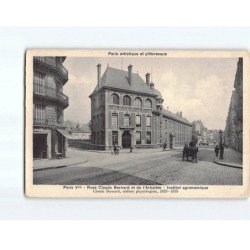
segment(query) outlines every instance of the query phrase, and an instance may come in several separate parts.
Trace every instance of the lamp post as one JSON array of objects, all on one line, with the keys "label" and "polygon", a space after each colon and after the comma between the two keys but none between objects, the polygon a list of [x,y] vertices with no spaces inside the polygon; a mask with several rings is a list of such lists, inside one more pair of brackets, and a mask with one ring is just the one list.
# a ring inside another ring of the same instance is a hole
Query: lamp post
[{"label": "lamp post", "polygon": [[220,143],[219,147],[220,151],[220,155],[219,159],[223,159],[224,150],[224,146],[222,142],[222,133],[223,133],[221,129],[219,132]]}]

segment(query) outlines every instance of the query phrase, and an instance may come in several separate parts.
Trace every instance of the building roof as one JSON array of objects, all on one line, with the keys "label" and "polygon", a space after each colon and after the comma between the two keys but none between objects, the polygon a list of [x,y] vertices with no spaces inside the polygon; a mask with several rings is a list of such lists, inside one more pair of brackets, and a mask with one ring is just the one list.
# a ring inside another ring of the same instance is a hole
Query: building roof
[{"label": "building roof", "polygon": [[90,127],[89,124],[84,124],[78,127],[75,127],[71,129],[71,133],[91,133]]},{"label": "building roof", "polygon": [[162,109],[162,113],[164,117],[165,116],[169,118],[183,123],[191,126],[192,125],[186,118],[182,117],[179,115],[173,113],[164,109]]},{"label": "building roof", "polygon": [[95,91],[103,87],[107,87],[124,90],[127,91],[138,92],[143,94],[147,94],[156,96],[160,94],[161,93],[157,90],[150,88],[142,78],[141,78],[139,74],[132,73],[132,81],[133,82],[129,83],[128,76],[128,71],[117,69],[111,67],[107,67],[106,71],[104,73],[101,78],[101,80],[99,86],[96,86]]}]

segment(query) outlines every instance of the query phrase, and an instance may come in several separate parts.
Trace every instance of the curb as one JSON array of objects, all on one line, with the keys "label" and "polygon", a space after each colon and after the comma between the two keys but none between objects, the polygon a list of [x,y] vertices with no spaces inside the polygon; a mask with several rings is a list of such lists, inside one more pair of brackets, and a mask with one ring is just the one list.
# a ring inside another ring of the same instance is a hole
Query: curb
[{"label": "curb", "polygon": [[243,169],[243,167],[238,165],[231,164],[222,162],[214,161],[212,162],[219,165],[235,168],[242,169]]},{"label": "curb", "polygon": [[88,162],[88,160],[87,160],[83,162],[79,162],[67,165],[59,166],[51,167],[47,167],[35,169],[33,169],[33,172],[42,171],[43,170],[47,170],[54,169],[63,168],[76,165]]}]

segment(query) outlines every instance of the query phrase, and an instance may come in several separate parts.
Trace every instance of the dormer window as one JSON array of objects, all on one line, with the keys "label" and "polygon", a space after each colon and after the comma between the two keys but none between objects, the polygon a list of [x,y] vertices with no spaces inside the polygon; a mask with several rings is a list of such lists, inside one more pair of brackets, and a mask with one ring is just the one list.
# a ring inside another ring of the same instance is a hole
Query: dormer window
[{"label": "dormer window", "polygon": [[119,105],[119,96],[116,94],[111,95],[113,96],[113,104]]},{"label": "dormer window", "polygon": [[131,106],[131,98],[127,95],[126,94],[123,98],[123,105],[127,106]]},{"label": "dormer window", "polygon": [[142,100],[138,97],[136,97],[135,100],[135,106],[139,108],[142,107]]},{"label": "dormer window", "polygon": [[148,108],[152,108],[152,101],[150,99],[146,99],[145,103],[145,107]]}]

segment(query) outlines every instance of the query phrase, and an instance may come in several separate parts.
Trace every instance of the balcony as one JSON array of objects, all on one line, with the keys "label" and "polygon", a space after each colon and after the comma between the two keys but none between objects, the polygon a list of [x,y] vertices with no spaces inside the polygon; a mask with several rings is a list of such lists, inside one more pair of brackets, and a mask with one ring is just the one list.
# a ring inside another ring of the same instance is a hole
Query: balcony
[{"label": "balcony", "polygon": [[37,125],[48,125],[48,119],[44,118],[40,118],[34,117],[33,119],[33,123]]},{"label": "balcony", "polygon": [[55,127],[65,128],[63,124],[63,121],[57,121],[57,122],[49,120],[48,118],[41,118],[33,117],[33,126],[39,126],[46,127],[50,128],[53,127],[57,126]]},{"label": "balcony", "polygon": [[56,71],[58,75],[62,78],[64,85],[68,80],[68,72],[61,63],[56,60],[56,57],[34,57],[34,62],[40,62],[38,63],[45,67],[49,66],[51,68]]},{"label": "balcony", "polygon": [[33,90],[34,94],[38,95],[42,97],[47,97],[54,100],[59,102],[65,108],[69,106],[68,96],[67,96],[61,92],[54,88],[45,86],[43,85],[37,84],[39,83],[34,83],[34,88]]}]

